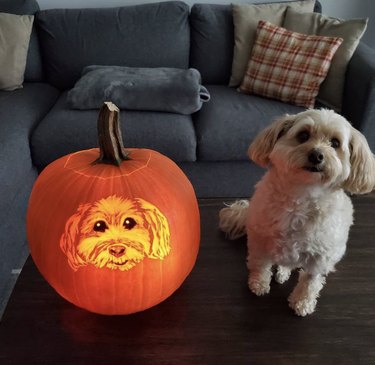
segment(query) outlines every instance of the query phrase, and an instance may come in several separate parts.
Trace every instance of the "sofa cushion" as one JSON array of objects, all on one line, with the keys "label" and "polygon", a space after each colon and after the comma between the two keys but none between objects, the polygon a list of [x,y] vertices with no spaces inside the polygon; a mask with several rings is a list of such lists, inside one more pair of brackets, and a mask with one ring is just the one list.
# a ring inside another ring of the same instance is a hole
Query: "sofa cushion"
[{"label": "sofa cushion", "polygon": [[[24,81],[42,81],[43,77],[42,66],[39,44],[36,30],[34,24],[33,30],[31,34],[30,43],[28,50],[26,67]],[[9,13],[19,15],[33,15],[39,10],[39,6],[36,0],[0,0],[0,12]]]},{"label": "sofa cushion", "polygon": [[232,9],[230,5],[202,4],[194,4],[191,10],[190,18],[191,30],[191,44],[190,63],[191,67],[196,68],[201,72],[203,82],[209,84],[228,84],[229,81],[233,55],[233,24]]},{"label": "sofa cushion", "polygon": [[315,104],[315,99],[318,94],[320,85],[324,80],[328,72],[333,56],[343,40],[342,38],[311,35],[293,32],[265,21],[259,21],[256,39],[244,78],[239,90],[246,93],[252,93],[279,100],[308,108],[313,108]]},{"label": "sofa cushion", "polygon": [[247,150],[250,143],[258,133],[261,130],[271,123],[273,119],[287,113],[294,114],[303,111],[303,108],[293,105],[253,95],[249,95],[241,94],[234,89],[226,86],[216,85],[205,85],[211,94],[211,101],[204,106],[199,112],[194,115],[194,120],[196,128],[198,148],[197,156],[200,161],[209,161],[247,160]]},{"label": "sofa cushion", "polygon": [[179,165],[191,182],[198,198],[213,198],[217,197],[228,198],[237,198],[242,197],[247,198],[253,195],[254,187],[266,171],[249,160],[245,161],[201,161],[180,163]]},{"label": "sofa cushion", "polygon": [[[31,140],[33,160],[39,170],[43,169],[47,164],[60,157],[69,153],[98,146],[97,137],[97,126],[98,110],[74,110],[69,108],[67,101],[67,92],[64,92],[55,105],[34,131]],[[148,148],[156,150],[177,161],[196,161],[196,139],[191,116],[169,113],[156,112],[126,111],[122,110],[120,116],[125,147]]]},{"label": "sofa cushion", "polygon": [[53,85],[61,89],[71,88],[79,78],[84,67],[90,65],[115,65],[133,67],[165,67],[188,68],[189,60],[190,33],[189,28],[189,7],[183,2],[171,1],[166,2],[111,8],[89,9],[59,9],[45,10],[38,13],[36,19],[39,29],[43,57],[47,79]]}]

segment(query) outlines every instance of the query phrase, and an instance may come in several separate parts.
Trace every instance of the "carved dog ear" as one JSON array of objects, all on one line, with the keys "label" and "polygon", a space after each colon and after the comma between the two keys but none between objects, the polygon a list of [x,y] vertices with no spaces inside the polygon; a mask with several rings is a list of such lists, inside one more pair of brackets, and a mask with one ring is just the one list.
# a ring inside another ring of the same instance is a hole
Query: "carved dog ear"
[{"label": "carved dog ear", "polygon": [[150,234],[151,248],[148,257],[154,259],[162,259],[169,254],[171,249],[170,240],[170,231],[168,222],[166,218],[163,214],[158,208],[142,199],[138,198],[134,200],[136,200],[140,207],[141,212],[144,214],[144,217],[148,225]]},{"label": "carved dog ear", "polygon": [[77,240],[79,239],[80,229],[79,231],[80,224],[86,212],[90,209],[91,205],[89,204],[83,204],[78,207],[77,212],[70,217],[66,223],[65,230],[60,239],[60,247],[67,257],[68,258],[68,262],[72,269],[75,271],[81,266],[85,265],[87,263],[81,259],[77,253],[76,248],[78,243]]},{"label": "carved dog ear", "polygon": [[350,150],[350,158],[351,170],[348,179],[344,182],[343,187],[348,192],[355,194],[362,194],[371,192],[375,186],[375,159],[366,139],[359,131],[352,127],[351,129]]},{"label": "carved dog ear", "polygon": [[283,117],[276,120],[269,126],[259,133],[250,146],[248,150],[248,154],[249,158],[262,167],[267,167],[269,163],[269,156],[273,149],[278,139],[288,131],[293,125],[295,121],[295,115],[287,115]]}]

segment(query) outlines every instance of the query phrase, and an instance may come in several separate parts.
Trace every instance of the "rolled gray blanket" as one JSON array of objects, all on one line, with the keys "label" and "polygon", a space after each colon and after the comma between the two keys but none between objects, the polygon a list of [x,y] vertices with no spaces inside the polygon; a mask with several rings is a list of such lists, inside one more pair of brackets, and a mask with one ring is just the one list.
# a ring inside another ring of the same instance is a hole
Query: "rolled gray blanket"
[{"label": "rolled gray blanket", "polygon": [[206,88],[201,85],[201,77],[199,71],[195,69],[157,68],[138,68],[118,66],[104,66],[92,65],[84,68],[81,77],[76,83],[73,89],[68,92],[67,100],[70,107],[76,109],[99,109],[105,101],[111,101],[122,109],[171,112],[182,114],[190,114],[196,112],[202,107],[202,103],[210,100],[210,95]]}]

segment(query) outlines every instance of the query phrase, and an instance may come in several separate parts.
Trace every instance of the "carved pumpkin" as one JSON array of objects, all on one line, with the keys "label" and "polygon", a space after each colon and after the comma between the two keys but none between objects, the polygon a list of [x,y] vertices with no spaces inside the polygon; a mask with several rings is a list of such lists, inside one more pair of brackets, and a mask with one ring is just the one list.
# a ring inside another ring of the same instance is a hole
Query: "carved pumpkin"
[{"label": "carved pumpkin", "polygon": [[27,216],[27,234],[32,257],[41,274],[60,295],[76,305],[93,312],[104,314],[128,314],[146,309],[159,303],[171,295],[183,282],[194,266],[199,248],[200,230],[199,211],[194,191],[188,179],[174,162],[156,151],[145,149],[124,149],[118,120],[118,109],[111,103],[105,103],[100,112],[98,121],[99,149],[83,150],[63,157],[48,165],[37,179],[31,194]]}]

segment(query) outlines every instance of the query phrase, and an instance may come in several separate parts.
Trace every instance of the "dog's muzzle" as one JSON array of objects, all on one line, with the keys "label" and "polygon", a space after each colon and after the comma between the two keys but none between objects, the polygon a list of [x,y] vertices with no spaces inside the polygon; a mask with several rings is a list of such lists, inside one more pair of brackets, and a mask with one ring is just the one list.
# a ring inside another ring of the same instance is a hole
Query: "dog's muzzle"
[{"label": "dog's muzzle", "polygon": [[308,156],[308,160],[311,165],[304,167],[305,170],[307,170],[311,172],[320,172],[323,170],[324,156],[322,152],[318,149],[313,149],[309,152]]},{"label": "dog's muzzle", "polygon": [[114,245],[110,247],[108,251],[109,251],[109,254],[117,258],[119,258],[123,256],[126,252],[126,250],[125,246],[119,245]]},{"label": "dog's muzzle", "polygon": [[308,158],[309,162],[313,164],[314,166],[322,164],[324,160],[324,156],[322,152],[321,151],[317,149],[312,149],[314,150],[311,150],[308,156]]}]

